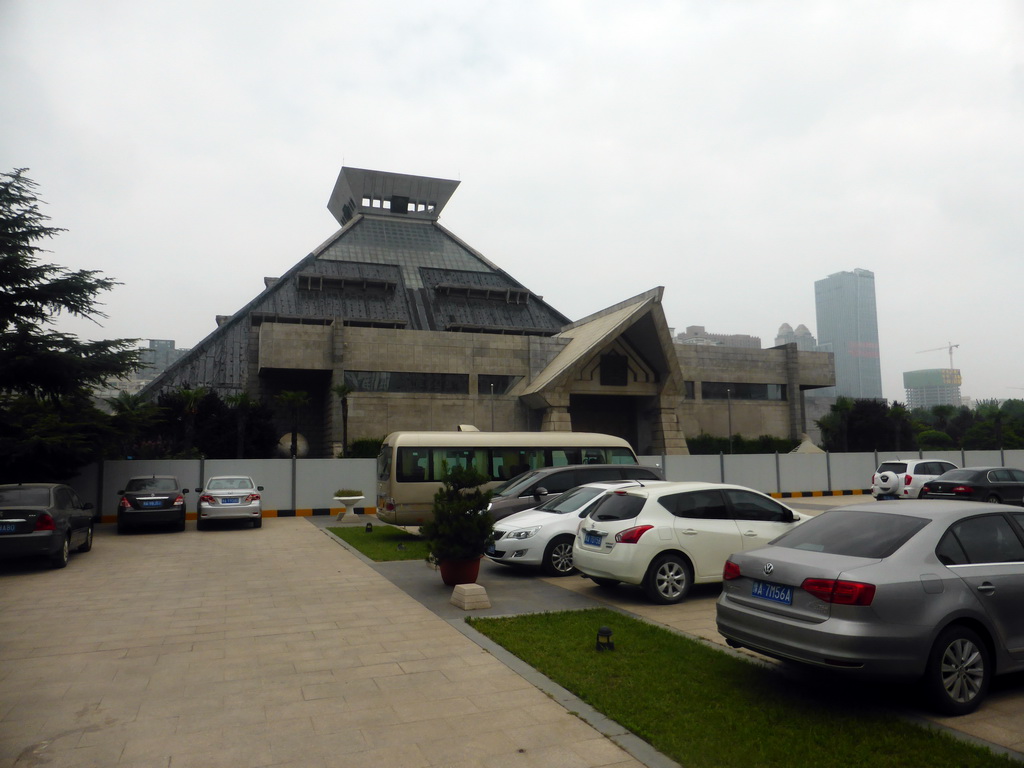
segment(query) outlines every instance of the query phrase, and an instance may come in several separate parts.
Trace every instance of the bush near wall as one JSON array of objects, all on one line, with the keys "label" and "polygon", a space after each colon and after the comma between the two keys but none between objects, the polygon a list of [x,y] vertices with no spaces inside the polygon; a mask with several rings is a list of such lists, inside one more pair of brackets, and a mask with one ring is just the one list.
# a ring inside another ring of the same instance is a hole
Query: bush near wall
[{"label": "bush near wall", "polygon": [[691,455],[743,454],[760,454],[789,453],[799,445],[799,441],[786,438],[780,438],[769,435],[763,435],[755,439],[746,439],[739,435],[734,435],[730,444],[730,439],[726,437],[717,437],[703,433],[695,437],[687,437],[687,444]]}]

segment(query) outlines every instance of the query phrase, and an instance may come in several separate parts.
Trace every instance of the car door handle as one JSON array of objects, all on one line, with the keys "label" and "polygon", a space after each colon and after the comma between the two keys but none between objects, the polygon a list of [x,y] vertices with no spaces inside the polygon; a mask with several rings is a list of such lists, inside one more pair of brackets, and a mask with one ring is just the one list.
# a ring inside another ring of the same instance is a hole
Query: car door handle
[{"label": "car door handle", "polygon": [[747,530],[742,533],[743,536],[748,537],[757,537],[758,533],[755,531],[751,530]]},{"label": "car door handle", "polygon": [[993,594],[996,590],[994,585],[988,582],[985,582],[977,587],[978,591],[987,594]]},{"label": "car door handle", "polygon": [[698,530],[691,528],[681,529],[680,533],[684,535],[692,536],[698,534]]}]

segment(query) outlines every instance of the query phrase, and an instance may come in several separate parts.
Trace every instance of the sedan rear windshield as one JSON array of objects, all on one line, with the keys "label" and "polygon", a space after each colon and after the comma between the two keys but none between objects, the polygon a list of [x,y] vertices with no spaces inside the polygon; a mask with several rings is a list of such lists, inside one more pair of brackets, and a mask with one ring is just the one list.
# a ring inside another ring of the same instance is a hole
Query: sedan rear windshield
[{"label": "sedan rear windshield", "polygon": [[627,495],[613,492],[604,498],[597,501],[589,516],[592,520],[601,521],[625,520],[635,518],[643,507],[646,501],[645,497]]},{"label": "sedan rear windshield", "polygon": [[49,506],[50,502],[50,492],[49,488],[39,488],[23,487],[21,488],[10,488],[0,490],[0,506]]},{"label": "sedan rear windshield", "polygon": [[894,514],[834,509],[809,520],[774,540],[772,544],[784,547],[836,555],[879,559],[889,557],[928,523],[927,519]]}]

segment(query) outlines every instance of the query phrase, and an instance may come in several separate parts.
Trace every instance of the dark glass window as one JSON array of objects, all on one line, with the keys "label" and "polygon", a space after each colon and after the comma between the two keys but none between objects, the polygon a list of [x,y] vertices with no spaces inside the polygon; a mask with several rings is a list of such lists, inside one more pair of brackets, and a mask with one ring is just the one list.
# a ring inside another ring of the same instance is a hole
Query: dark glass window
[{"label": "dark glass window", "polygon": [[345,383],[352,391],[363,392],[456,394],[469,394],[469,375],[453,373],[392,372],[380,371],[350,371],[345,371]]},{"label": "dark glass window", "polygon": [[478,374],[477,394],[488,395],[493,394],[498,395],[507,393],[521,377],[509,375]]},{"label": "dark glass window", "polygon": [[946,535],[955,537],[967,558],[967,562],[974,564],[981,563],[1024,562],[1024,547],[1006,518],[1001,515],[985,515],[964,520],[952,526]]},{"label": "dark glass window", "polygon": [[786,386],[781,384],[736,383],[723,382],[702,382],[701,386],[702,398],[709,400],[720,399],[781,401],[786,400]]},{"label": "dark glass window", "polygon": [[601,356],[600,363],[600,384],[606,386],[626,386],[628,383],[628,360],[626,356],[617,354],[607,354]]},{"label": "dark glass window", "polygon": [[726,489],[725,492],[731,504],[733,515],[736,519],[775,522],[784,522],[792,519],[792,515],[787,508],[771,499],[751,492],[732,489]]},{"label": "dark glass window", "polygon": [[705,490],[680,493],[664,496],[659,499],[659,503],[677,517],[700,519],[728,519],[729,517],[725,501],[720,491],[714,490]]},{"label": "dark glass window", "polygon": [[773,544],[784,547],[832,554],[876,559],[889,557],[927,524],[929,520],[901,515],[849,510],[839,508],[826,512],[805,522],[774,540]]}]

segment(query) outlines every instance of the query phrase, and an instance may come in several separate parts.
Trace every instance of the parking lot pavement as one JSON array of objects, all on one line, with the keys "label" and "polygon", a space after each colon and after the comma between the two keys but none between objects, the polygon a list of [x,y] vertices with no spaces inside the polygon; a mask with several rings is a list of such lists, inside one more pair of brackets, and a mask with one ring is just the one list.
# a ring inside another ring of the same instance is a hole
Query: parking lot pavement
[{"label": "parking lot pavement", "polygon": [[640,768],[641,763],[342,547],[306,518],[268,518],[260,530],[231,526],[198,533],[193,524],[183,533],[152,532],[117,537],[111,524],[99,527],[92,552],[73,555],[67,569],[57,571],[29,562],[0,563],[0,768],[83,766],[134,768],[300,767],[405,768],[500,765]]}]

